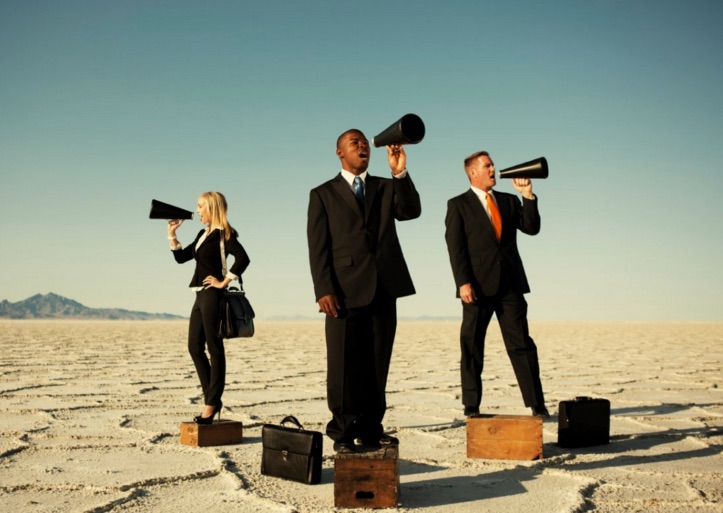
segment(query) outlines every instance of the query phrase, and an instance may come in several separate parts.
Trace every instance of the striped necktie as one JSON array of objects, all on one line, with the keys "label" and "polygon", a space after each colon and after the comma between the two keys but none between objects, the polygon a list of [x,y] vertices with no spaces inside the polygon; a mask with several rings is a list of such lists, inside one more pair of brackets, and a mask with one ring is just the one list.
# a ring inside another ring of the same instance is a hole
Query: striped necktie
[{"label": "striped necktie", "polygon": [[357,199],[362,207],[364,204],[364,183],[360,177],[356,176],[353,182],[353,189]]}]

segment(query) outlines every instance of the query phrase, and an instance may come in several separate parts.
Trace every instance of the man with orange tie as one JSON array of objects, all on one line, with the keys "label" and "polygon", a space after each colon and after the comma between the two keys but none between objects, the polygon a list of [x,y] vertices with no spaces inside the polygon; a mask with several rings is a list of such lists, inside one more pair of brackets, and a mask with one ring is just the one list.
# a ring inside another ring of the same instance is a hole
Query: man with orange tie
[{"label": "man with orange tie", "polygon": [[462,397],[465,416],[478,415],[482,397],[482,375],[486,331],[493,313],[497,316],[507,352],[510,359],[526,406],[531,408],[534,416],[548,417],[539,372],[537,348],[528,332],[527,305],[524,295],[530,291],[516,242],[517,229],[529,235],[536,235],[541,228],[537,197],[533,194],[531,181],[527,178],[513,178],[514,187],[522,196],[522,203],[515,195],[491,190],[496,183],[494,164],[486,150],[468,156],[463,164],[471,185],[470,190],[449,200],[445,222],[446,228],[445,236],[458,297],[462,300],[463,316],[460,336]]}]

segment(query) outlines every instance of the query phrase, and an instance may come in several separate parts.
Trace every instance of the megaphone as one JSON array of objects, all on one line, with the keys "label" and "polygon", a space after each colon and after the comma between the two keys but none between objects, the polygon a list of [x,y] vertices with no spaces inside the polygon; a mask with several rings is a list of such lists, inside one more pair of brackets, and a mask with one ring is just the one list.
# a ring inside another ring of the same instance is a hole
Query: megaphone
[{"label": "megaphone", "polygon": [[165,220],[180,219],[184,220],[193,218],[193,212],[153,199],[149,218],[152,219],[166,219]]},{"label": "megaphone", "polygon": [[500,178],[539,178],[543,179],[547,178],[549,173],[547,161],[543,156],[537,159],[504,169],[499,172]]},{"label": "megaphone", "polygon": [[391,145],[414,144],[418,143],[424,138],[425,132],[425,127],[423,122],[419,116],[410,113],[405,115],[386,129],[374,137],[372,142],[375,147]]}]

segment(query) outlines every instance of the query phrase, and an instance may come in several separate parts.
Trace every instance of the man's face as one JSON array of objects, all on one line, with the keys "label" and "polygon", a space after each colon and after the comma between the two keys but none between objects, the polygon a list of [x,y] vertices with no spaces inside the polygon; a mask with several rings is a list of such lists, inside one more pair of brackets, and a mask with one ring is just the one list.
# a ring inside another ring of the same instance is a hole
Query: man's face
[{"label": "man's face", "polygon": [[493,188],[496,183],[494,163],[489,156],[483,155],[478,158],[476,163],[472,167],[470,171],[470,179],[471,185],[484,191],[488,191]]},{"label": "man's face", "polygon": [[343,169],[352,173],[358,175],[365,171],[369,165],[370,153],[369,143],[363,133],[354,131],[347,134],[343,137],[336,152],[341,161]]}]

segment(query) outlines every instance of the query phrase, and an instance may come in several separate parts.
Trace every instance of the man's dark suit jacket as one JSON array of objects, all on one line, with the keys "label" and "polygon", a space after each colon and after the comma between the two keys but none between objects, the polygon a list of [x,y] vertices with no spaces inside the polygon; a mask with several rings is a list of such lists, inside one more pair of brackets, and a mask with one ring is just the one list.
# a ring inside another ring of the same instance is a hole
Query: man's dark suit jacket
[{"label": "man's dark suit jacket", "polygon": [[389,295],[395,298],[414,294],[415,290],[402,251],[396,231],[395,220],[409,220],[419,217],[421,213],[420,198],[409,175],[404,178],[383,178],[367,175],[365,186],[365,205],[362,209],[348,183],[339,175],[310,191],[307,231],[311,272],[317,301],[328,294],[336,294],[343,308],[354,308],[369,305],[374,298],[377,282],[381,283]]},{"label": "man's dark suit jacket", "polygon": [[497,240],[493,226],[478,196],[470,189],[465,193],[449,200],[445,223],[446,227],[445,236],[458,296],[459,298],[459,287],[467,283],[471,283],[477,295],[494,296],[498,290],[503,273],[511,291],[522,294],[530,292],[530,290],[517,246],[516,238],[518,229],[527,234],[534,235],[540,231],[540,218],[537,199],[520,201],[516,195],[493,191],[502,219],[501,241]]}]

